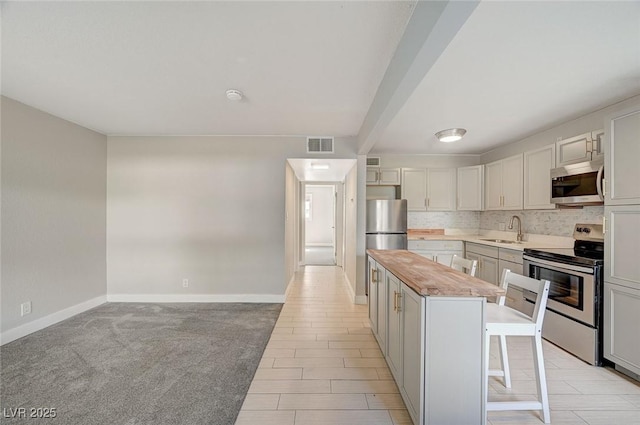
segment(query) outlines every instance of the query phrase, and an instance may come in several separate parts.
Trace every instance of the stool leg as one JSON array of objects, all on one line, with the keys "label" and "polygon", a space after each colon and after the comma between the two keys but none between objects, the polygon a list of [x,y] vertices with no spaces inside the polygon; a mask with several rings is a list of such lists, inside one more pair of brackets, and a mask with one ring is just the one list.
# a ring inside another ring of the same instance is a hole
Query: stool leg
[{"label": "stool leg", "polygon": [[511,384],[510,371],[508,356],[507,349],[506,336],[500,334],[499,340],[501,364],[504,375],[504,383],[506,388],[511,388]]},{"label": "stool leg", "polygon": [[545,368],[543,356],[543,351],[540,331],[538,331],[532,341],[534,356],[534,360],[536,376],[536,381],[538,394],[538,398],[542,405],[542,413],[544,424],[550,423],[550,415]]}]

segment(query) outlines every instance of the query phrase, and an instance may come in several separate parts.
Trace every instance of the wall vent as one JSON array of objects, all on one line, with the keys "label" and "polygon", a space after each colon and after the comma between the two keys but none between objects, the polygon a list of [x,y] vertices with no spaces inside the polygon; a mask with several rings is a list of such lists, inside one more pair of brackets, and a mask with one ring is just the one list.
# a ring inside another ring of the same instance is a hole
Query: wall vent
[{"label": "wall vent", "polygon": [[334,137],[307,137],[307,153],[334,153]]},{"label": "wall vent", "polygon": [[379,167],[381,162],[380,159],[380,157],[367,157],[366,160],[366,165],[368,166],[372,166]]}]

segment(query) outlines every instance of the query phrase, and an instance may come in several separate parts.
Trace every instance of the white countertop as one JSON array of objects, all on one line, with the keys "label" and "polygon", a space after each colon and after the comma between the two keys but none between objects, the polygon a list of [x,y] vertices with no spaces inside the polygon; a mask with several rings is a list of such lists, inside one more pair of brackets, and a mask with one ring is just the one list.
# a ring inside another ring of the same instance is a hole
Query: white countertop
[{"label": "white countertop", "polygon": [[[512,243],[501,243],[482,240],[483,239],[500,239],[513,241],[515,242],[516,238],[515,232],[497,231],[491,230],[481,231],[476,234],[465,233],[464,230],[454,229],[445,229],[445,235],[429,235],[409,236],[407,240],[429,240],[458,241],[470,242],[514,250],[522,251],[526,248],[572,248],[574,243],[573,238],[544,235],[529,234],[525,234],[523,242]],[[419,231],[421,229],[411,229]]]}]

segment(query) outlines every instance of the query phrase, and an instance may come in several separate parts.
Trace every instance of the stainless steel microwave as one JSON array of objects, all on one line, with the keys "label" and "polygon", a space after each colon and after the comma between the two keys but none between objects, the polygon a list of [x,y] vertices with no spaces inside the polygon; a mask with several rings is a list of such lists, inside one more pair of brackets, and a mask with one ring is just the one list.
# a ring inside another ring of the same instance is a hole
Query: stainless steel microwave
[{"label": "stainless steel microwave", "polygon": [[602,205],[604,201],[602,186],[604,163],[603,159],[600,159],[592,161],[572,164],[550,170],[551,182],[551,202],[555,204],[571,206],[596,205]]}]

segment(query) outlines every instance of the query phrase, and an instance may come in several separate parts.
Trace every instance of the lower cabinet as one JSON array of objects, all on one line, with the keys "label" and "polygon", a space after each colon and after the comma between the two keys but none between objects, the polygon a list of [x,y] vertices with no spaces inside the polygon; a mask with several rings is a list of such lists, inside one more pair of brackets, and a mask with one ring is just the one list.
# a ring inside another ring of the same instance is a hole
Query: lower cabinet
[{"label": "lower cabinet", "polygon": [[386,270],[370,257],[368,257],[368,291],[369,319],[372,332],[377,340],[383,352],[385,352],[386,348],[387,320],[387,295]]},{"label": "lower cabinet", "polygon": [[637,327],[640,322],[640,290],[608,282],[604,283],[604,357],[612,361],[617,365],[636,374],[640,374],[640,332]]},{"label": "lower cabinet", "polygon": [[490,283],[498,285],[500,277],[499,272],[498,248],[485,245],[466,242],[466,253],[465,255],[467,259],[476,260],[478,264],[476,273],[476,277]]},{"label": "lower cabinet", "polygon": [[[444,424],[485,424],[484,391],[484,310],[486,299],[479,297],[429,297],[421,296],[389,271],[376,264],[384,272],[378,272],[379,277],[384,276],[384,284],[376,282],[378,305],[376,309],[378,318],[386,317],[386,324],[378,323],[376,337],[414,425]],[[381,338],[383,332],[387,333]]]},{"label": "lower cabinet", "polygon": [[416,253],[426,258],[444,265],[450,266],[453,255],[464,256],[464,243],[461,241],[444,241],[432,240],[428,241],[422,240],[410,240],[408,243],[408,250]]},{"label": "lower cabinet", "polygon": [[387,273],[388,292],[388,343],[386,360],[402,396],[414,424],[422,423],[420,419],[423,408],[424,382],[423,378],[424,372],[424,307],[425,299],[396,278],[393,274]]},{"label": "lower cabinet", "polygon": [[386,273],[387,293],[386,301],[387,313],[387,351],[386,353],[387,363],[396,382],[400,389],[402,385],[402,355],[401,326],[402,322],[401,311],[397,306],[401,296],[401,284],[397,277],[390,273]]},{"label": "lower cabinet", "polygon": [[409,413],[415,423],[420,423],[420,413],[423,409],[424,391],[424,382],[423,378],[424,370],[424,345],[425,299],[402,283],[401,293],[399,304],[401,319],[401,338],[402,366],[402,385],[400,389]]}]

